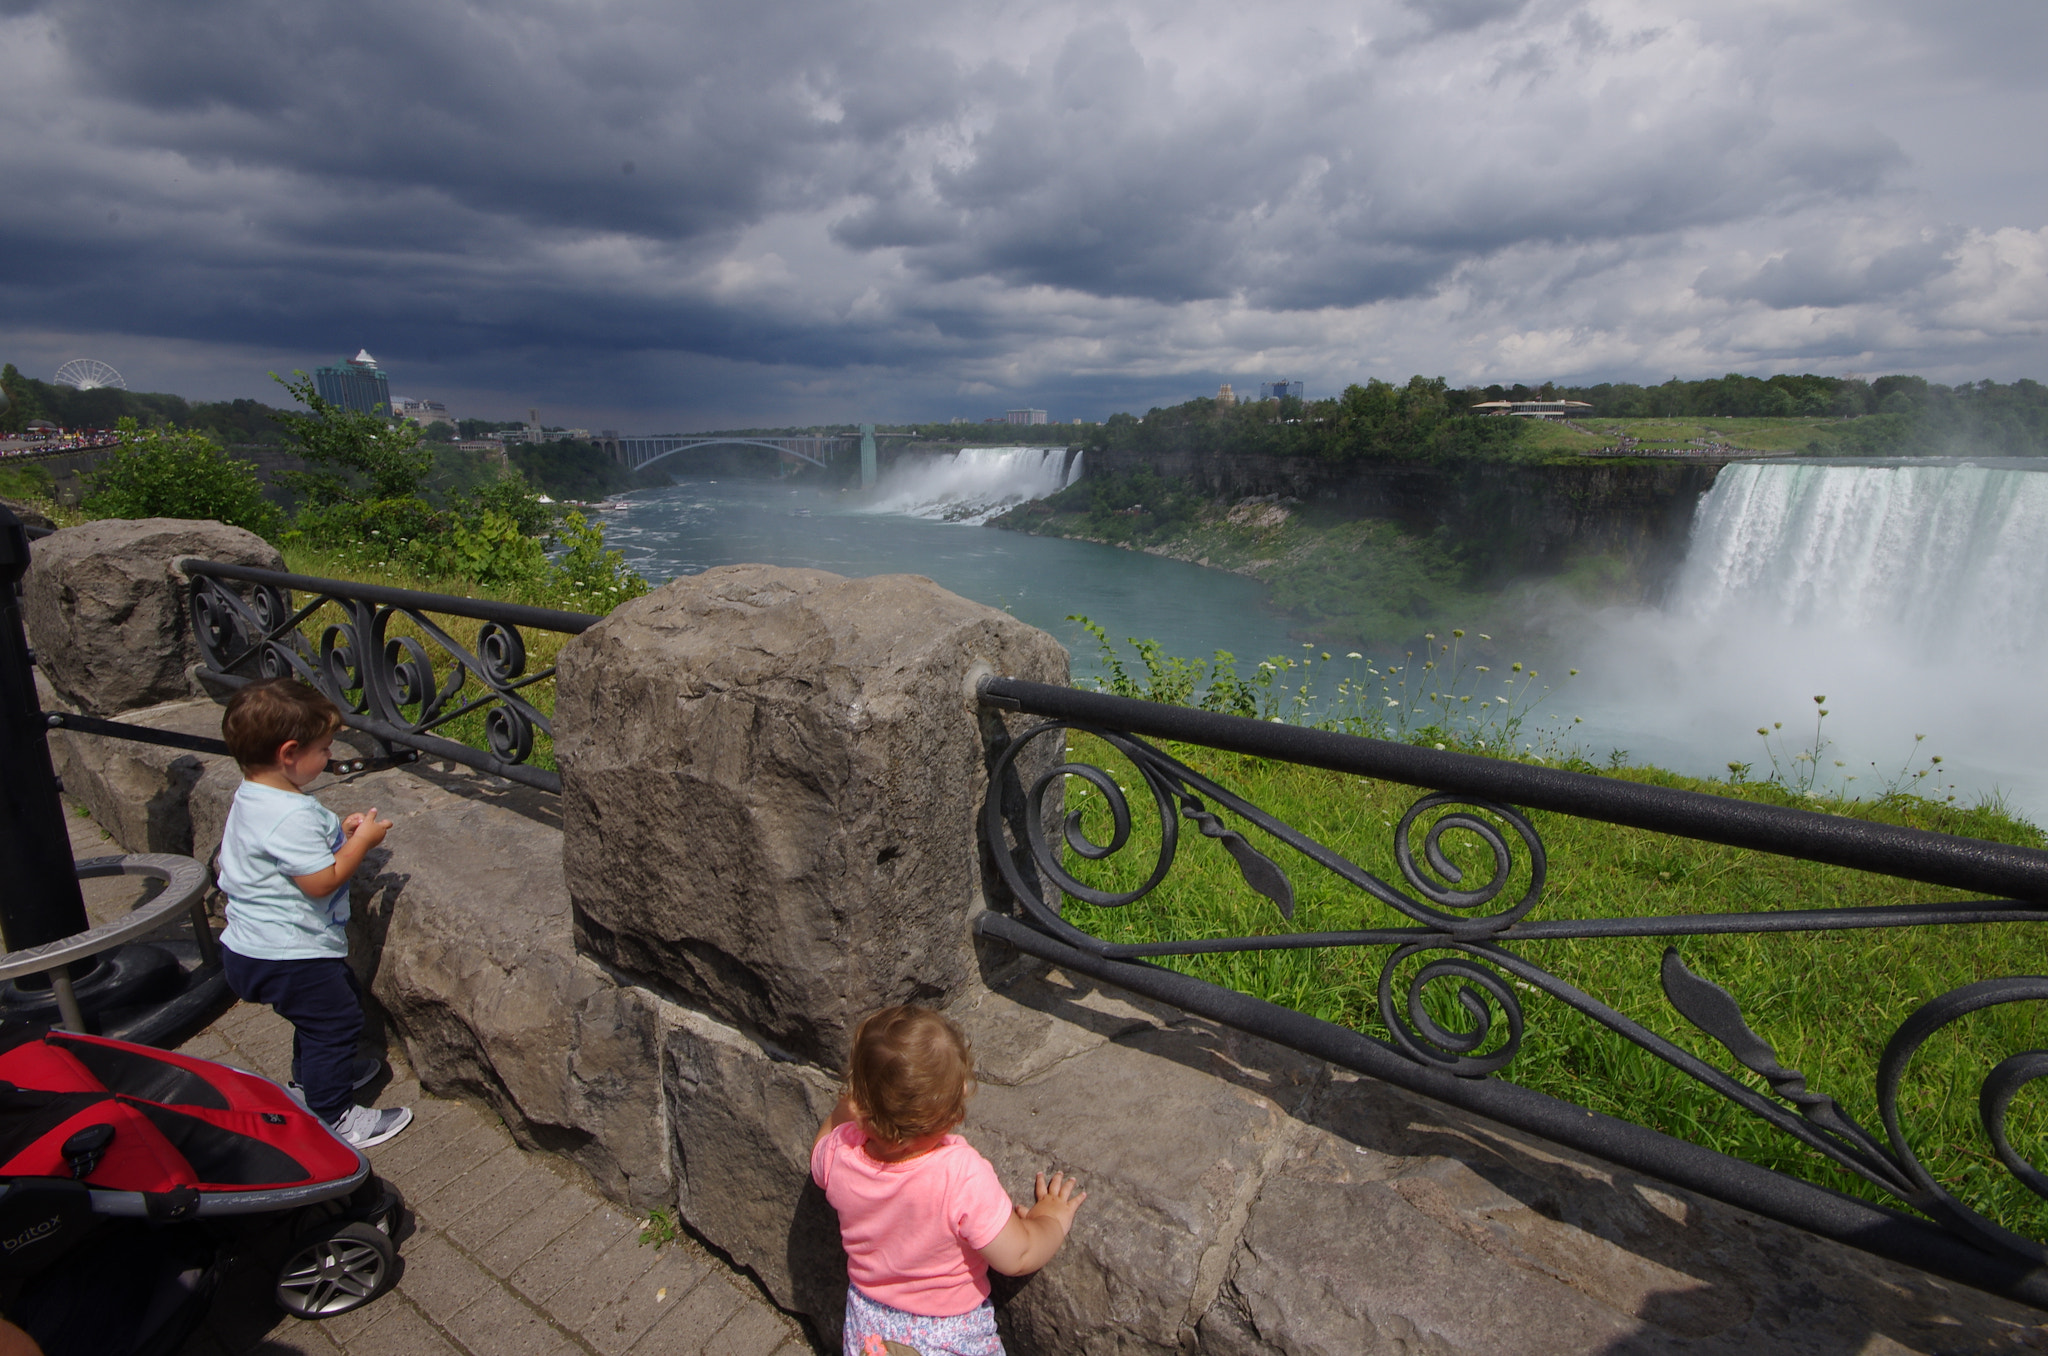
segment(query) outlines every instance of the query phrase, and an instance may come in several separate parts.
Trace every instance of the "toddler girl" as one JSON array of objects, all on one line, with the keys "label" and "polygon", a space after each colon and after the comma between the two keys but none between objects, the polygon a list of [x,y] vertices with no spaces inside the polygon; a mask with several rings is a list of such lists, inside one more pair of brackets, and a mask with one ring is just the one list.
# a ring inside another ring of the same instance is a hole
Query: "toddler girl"
[{"label": "toddler girl", "polygon": [[1028,1210],[1013,1205],[988,1161],[956,1133],[974,1086],[969,1045],[955,1023],[931,1009],[907,1005],[878,1010],[862,1020],[853,1039],[848,1087],[819,1131],[812,1151],[811,1174],[838,1213],[850,1280],[844,1327],[845,1356],[888,1356],[899,1343],[921,1356],[1002,1356],[986,1271],[1022,1276],[1043,1267],[1058,1251],[1086,1194],[1058,1173],[1035,1175],[1035,1204]]}]

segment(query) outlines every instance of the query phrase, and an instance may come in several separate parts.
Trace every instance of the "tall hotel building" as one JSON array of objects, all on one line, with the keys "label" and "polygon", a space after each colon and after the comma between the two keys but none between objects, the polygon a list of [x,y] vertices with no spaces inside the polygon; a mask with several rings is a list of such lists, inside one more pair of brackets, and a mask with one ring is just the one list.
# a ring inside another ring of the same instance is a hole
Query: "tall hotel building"
[{"label": "tall hotel building", "polygon": [[367,413],[391,412],[391,401],[386,374],[366,350],[359,350],[356,357],[338,365],[317,368],[313,374],[317,393],[322,399],[342,408]]}]

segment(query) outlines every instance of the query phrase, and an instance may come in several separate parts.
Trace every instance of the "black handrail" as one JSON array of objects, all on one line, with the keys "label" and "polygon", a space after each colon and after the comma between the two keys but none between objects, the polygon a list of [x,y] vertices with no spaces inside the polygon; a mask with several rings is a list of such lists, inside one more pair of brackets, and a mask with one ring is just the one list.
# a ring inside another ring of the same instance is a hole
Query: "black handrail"
[{"label": "black handrail", "polygon": [[1562,770],[1003,677],[990,677],[979,686],[984,704],[1151,737],[1220,749],[1600,821],[2048,905],[2048,851],[2044,851]]},{"label": "black handrail", "polygon": [[1221,986],[1144,963],[1106,959],[1075,949],[1014,918],[987,912],[976,918],[976,934],[1060,966],[1430,1097],[1684,1188],[1964,1283],[2048,1310],[2048,1271],[1986,1250],[1933,1225],[1516,1084],[1494,1079],[1464,1079],[1406,1060],[1381,1041]]},{"label": "black handrail", "polygon": [[[1875,1098],[1882,1126],[1867,1129],[1750,1028],[1733,994],[1690,970],[1676,948],[1665,948],[1660,979],[1670,1006],[1756,1078],[1733,1075],[1524,957],[1523,942],[2048,922],[2048,852],[1008,678],[980,682],[983,705],[1047,718],[1004,742],[991,768],[982,835],[1020,916],[983,915],[978,934],[1329,1060],[1400,1084],[1786,1222],[2033,1304],[2048,1305],[2048,1244],[2014,1234],[1960,1202],[1927,1172],[1902,1127],[1900,1077],[1930,1034],[1975,1012],[2015,1003],[2048,1003],[2048,976],[1984,978],[1924,1002],[1898,1026],[1880,1057]],[[2003,897],[1899,906],[1842,906],[1619,919],[1529,917],[1545,900],[1547,853],[1528,810],[1541,810]],[[1915,1220],[1503,1081],[1521,1046],[1525,1019],[1519,989],[1543,992],[1925,1216]],[[1152,892],[1173,869],[1183,819],[1226,849],[1248,886],[1292,919],[1296,889],[1284,868],[1236,825],[1259,831],[1405,917],[1405,926],[1113,944],[1083,931],[1061,913],[1059,895],[1103,907],[1126,907]],[[1380,878],[1144,740],[1147,736],[1426,788],[1393,830],[1397,878]],[[1388,949],[1379,973],[1377,1015],[1387,1039],[1338,1026],[1146,962],[1149,957],[1333,947]],[[2048,1077],[2048,1050],[2013,1054],[1985,1076],[1979,1114],[1996,1155],[2020,1183],[2048,1198],[2048,1178],[2012,1148],[2005,1113],[2022,1086]],[[1095,887],[1072,873],[1070,857],[1102,861],[1134,845],[1134,803],[1157,813],[1156,857],[1142,882],[1125,891]],[[1068,731],[1097,737],[1136,768],[1146,793],[1086,761],[1062,761]],[[1109,812],[1106,842],[1051,799],[1069,776],[1086,782]],[[1445,833],[1475,838],[1492,864],[1464,874],[1439,848]],[[1025,785],[1023,751],[1047,735],[1059,739],[1060,755]],[[1423,998],[1433,985],[1448,986],[1465,1026],[1432,1016]]]},{"label": "black handrail", "polygon": [[187,557],[176,560],[173,566],[189,577],[225,579],[319,593],[331,598],[345,597],[404,610],[420,610],[577,635],[603,619],[597,615],[452,595],[446,595],[353,581],[342,581]]},{"label": "black handrail", "polygon": [[[596,615],[304,575],[183,557],[174,564],[192,580],[191,614],[195,638],[210,680],[231,687],[263,677],[293,674],[318,688],[340,707],[344,723],[381,744],[374,761],[385,761],[394,748],[446,758],[552,794],[562,790],[558,772],[528,765],[536,731],[552,734],[551,719],[524,698],[523,690],[554,675],[552,667],[529,675],[521,627],[578,635],[602,619]],[[489,748],[481,749],[433,733],[453,719],[483,711]],[[449,671],[445,680],[436,675],[434,658],[418,639],[386,634],[392,618],[408,618],[438,650]],[[348,620],[326,626],[316,648],[299,632],[300,625],[330,604],[340,607]],[[429,613],[482,621],[474,646],[455,640]],[[311,597],[295,606],[292,589]],[[472,682],[483,691],[461,698]]]}]

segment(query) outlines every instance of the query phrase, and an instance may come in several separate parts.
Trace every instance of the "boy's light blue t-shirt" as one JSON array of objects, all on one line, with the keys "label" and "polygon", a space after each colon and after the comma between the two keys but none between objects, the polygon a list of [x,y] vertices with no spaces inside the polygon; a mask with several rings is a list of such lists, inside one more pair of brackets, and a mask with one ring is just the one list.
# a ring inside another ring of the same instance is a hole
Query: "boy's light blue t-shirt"
[{"label": "boy's light blue t-shirt", "polygon": [[315,900],[301,891],[292,878],[317,873],[334,864],[336,851],[345,841],[341,820],[310,795],[279,790],[245,779],[237,791],[225,827],[219,857],[219,883],[228,900],[227,923],[220,940],[228,949],[244,957],[278,960],[346,957],[348,949],[349,885],[345,882],[325,900]]}]

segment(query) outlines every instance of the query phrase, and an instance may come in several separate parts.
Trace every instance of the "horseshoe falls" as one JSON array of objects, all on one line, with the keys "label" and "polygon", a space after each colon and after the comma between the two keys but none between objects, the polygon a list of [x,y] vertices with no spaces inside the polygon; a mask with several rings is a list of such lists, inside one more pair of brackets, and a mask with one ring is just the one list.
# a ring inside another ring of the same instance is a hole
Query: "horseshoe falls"
[{"label": "horseshoe falls", "polygon": [[1627,747],[1635,758],[1723,776],[1730,761],[1752,764],[1753,778],[1770,773],[1769,754],[1757,728],[1772,729],[1781,767],[1813,745],[1818,712],[1826,709],[1818,785],[1873,795],[1902,772],[1933,767],[1914,789],[1967,804],[1994,791],[2036,823],[2048,823],[2048,464],[2023,458],[1854,462],[1778,461],[1727,465],[1697,509],[1688,553],[1662,607],[1601,613],[1581,641],[1590,684],[1567,699],[1587,717],[1588,751]]},{"label": "horseshoe falls", "polygon": [[1057,492],[1080,477],[1083,453],[1060,447],[986,447],[925,456],[913,455],[900,459],[882,476],[864,510],[871,513],[898,514],[976,525],[1007,508]]}]

